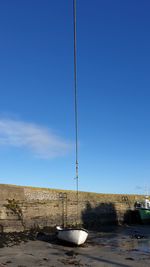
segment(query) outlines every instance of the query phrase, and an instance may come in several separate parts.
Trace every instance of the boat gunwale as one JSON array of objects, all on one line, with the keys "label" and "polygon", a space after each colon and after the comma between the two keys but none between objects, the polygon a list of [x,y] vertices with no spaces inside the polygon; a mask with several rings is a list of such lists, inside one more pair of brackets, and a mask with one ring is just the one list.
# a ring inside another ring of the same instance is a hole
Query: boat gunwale
[{"label": "boat gunwale", "polygon": [[150,208],[138,207],[136,207],[136,210],[146,210],[150,211]]},{"label": "boat gunwale", "polygon": [[60,231],[71,231],[69,230],[73,231],[71,230],[76,231],[78,231],[76,230],[81,231],[81,230],[87,233],[89,233],[88,230],[87,230],[83,228],[63,228],[61,229],[57,229],[58,233]]}]

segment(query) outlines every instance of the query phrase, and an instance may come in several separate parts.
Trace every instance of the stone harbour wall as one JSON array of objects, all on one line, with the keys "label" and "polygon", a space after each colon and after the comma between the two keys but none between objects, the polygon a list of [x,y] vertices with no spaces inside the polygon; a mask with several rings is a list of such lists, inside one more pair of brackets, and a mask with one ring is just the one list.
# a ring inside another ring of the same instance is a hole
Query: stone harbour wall
[{"label": "stone harbour wall", "polygon": [[106,224],[116,224],[131,223],[136,221],[137,215],[134,210],[134,203],[138,200],[142,199],[142,196],[132,195],[110,194],[102,194],[86,192],[79,192],[79,203],[77,206],[77,195],[75,191],[63,190],[58,190],[42,188],[27,187],[11,185],[0,184],[0,232],[18,232],[35,228],[54,227],[57,225],[67,225],[72,226],[77,223],[88,228],[96,228]]}]

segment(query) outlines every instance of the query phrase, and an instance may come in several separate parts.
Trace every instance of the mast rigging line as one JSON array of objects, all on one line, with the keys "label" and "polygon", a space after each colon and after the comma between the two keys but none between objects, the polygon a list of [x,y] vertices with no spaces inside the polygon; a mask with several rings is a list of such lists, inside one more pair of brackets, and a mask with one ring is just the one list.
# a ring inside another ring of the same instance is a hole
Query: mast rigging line
[{"label": "mast rigging line", "polygon": [[73,0],[73,17],[74,39],[74,94],[75,104],[74,102],[75,108],[75,130],[76,148],[76,180],[77,198],[77,218],[78,216],[78,117],[77,100],[77,43],[76,45],[77,41],[76,26],[76,0]]}]

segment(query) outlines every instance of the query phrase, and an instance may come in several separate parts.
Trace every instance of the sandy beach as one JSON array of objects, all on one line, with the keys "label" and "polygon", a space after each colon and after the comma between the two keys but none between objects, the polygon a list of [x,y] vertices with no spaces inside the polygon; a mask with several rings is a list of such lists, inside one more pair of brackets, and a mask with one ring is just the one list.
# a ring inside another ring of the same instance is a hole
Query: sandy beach
[{"label": "sandy beach", "polygon": [[82,247],[75,247],[64,244],[58,241],[54,234],[42,233],[38,234],[34,240],[22,240],[17,244],[13,241],[10,240],[4,247],[0,248],[0,267],[38,267],[43,266],[47,267],[76,266],[94,267],[103,266],[116,266],[120,267],[133,266],[137,266],[141,267],[150,265],[150,226],[127,226],[125,227],[116,227],[112,229],[102,229],[98,232],[89,232],[89,236],[87,241]]}]

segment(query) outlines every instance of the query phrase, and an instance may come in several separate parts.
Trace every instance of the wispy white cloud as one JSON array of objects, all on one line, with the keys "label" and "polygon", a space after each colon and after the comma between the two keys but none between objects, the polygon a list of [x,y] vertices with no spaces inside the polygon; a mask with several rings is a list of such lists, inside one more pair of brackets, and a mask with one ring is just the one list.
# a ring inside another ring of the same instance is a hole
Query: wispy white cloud
[{"label": "wispy white cloud", "polygon": [[10,146],[15,147],[25,148],[31,151],[34,155],[39,157],[42,158],[51,158],[63,156],[69,152],[72,146],[70,143],[64,140],[60,137],[54,134],[48,129],[33,123],[29,123],[21,121],[10,119],[1,119],[0,117],[0,145]]}]

